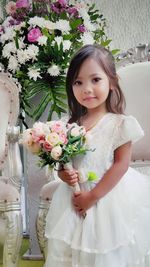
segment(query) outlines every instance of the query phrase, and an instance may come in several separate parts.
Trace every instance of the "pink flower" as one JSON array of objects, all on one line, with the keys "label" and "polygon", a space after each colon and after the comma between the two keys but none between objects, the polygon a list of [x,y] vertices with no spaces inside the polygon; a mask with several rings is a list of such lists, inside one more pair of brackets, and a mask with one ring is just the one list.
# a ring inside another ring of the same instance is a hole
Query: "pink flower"
[{"label": "pink flower", "polygon": [[45,139],[45,136],[43,135],[35,134],[37,133],[33,131],[32,133],[32,137],[34,141],[34,142],[43,143]]},{"label": "pink flower", "polygon": [[65,134],[64,133],[60,133],[62,134],[59,134],[60,139],[62,143],[63,144],[67,144],[68,140]]},{"label": "pink flower", "polygon": [[50,152],[52,150],[52,146],[47,142],[45,141],[43,144],[43,149],[48,152]]},{"label": "pink flower", "polygon": [[7,14],[11,15],[15,14],[17,9],[16,4],[15,2],[11,1],[7,3],[9,4],[6,5],[6,10]]},{"label": "pink flower", "polygon": [[64,126],[61,121],[59,122],[60,121],[57,122],[51,126],[51,131],[53,132],[60,133],[64,132]]},{"label": "pink flower", "polygon": [[29,7],[29,3],[28,0],[17,0],[16,5],[17,8],[28,8]]},{"label": "pink flower", "polygon": [[42,37],[42,34],[39,28],[34,28],[30,30],[27,36],[28,37],[28,41],[31,42],[36,42],[41,35]]}]

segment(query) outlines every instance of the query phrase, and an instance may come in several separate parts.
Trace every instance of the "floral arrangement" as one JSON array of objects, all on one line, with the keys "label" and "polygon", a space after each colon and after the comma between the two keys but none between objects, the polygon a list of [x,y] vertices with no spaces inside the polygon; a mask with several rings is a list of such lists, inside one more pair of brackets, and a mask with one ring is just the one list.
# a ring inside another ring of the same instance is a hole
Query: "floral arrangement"
[{"label": "floral arrangement", "polygon": [[[86,44],[91,44],[96,42],[104,46],[108,47],[111,40],[108,40],[105,33],[106,21],[102,14],[96,9],[94,3],[92,5],[77,1],[73,4],[71,1],[63,0],[52,1],[48,0],[43,1],[39,0],[33,0],[32,5],[26,0],[17,0],[16,2],[12,1],[8,2],[6,9],[7,15],[0,25],[0,68],[10,73],[12,77],[17,82],[20,87],[20,103],[21,111],[24,110],[27,115],[34,118],[34,120],[38,120],[47,107],[48,113],[47,119],[50,120],[54,111],[60,117],[62,113],[65,113],[67,108],[66,102],[65,79],[69,61],[73,53],[80,47]],[[36,98],[36,106],[33,100]]]},{"label": "floral arrangement", "polygon": [[[71,161],[73,157],[78,156],[76,155],[85,154],[89,150],[86,144],[85,134],[86,134],[85,127],[79,126],[75,123],[67,124],[61,121],[50,121],[45,123],[39,122],[34,123],[33,128],[27,129],[21,134],[20,143],[24,145],[28,150],[34,154],[38,155],[40,159],[39,164],[41,168],[47,165],[52,169],[58,165],[62,166],[66,169],[71,169],[72,165]],[[76,192],[81,189],[77,183],[74,188]]]}]

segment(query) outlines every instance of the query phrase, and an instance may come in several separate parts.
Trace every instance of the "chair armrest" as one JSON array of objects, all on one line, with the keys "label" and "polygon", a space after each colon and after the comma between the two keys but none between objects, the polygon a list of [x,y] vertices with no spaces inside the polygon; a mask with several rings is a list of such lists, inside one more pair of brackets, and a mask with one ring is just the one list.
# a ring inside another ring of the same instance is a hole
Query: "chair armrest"
[{"label": "chair armrest", "polygon": [[7,181],[11,184],[20,192],[21,186],[22,168],[22,164],[21,160],[19,147],[18,140],[20,132],[20,130],[19,126],[10,126],[12,127],[8,127],[7,131],[8,143],[8,154],[4,168],[2,172],[2,175],[9,177],[9,181]]}]

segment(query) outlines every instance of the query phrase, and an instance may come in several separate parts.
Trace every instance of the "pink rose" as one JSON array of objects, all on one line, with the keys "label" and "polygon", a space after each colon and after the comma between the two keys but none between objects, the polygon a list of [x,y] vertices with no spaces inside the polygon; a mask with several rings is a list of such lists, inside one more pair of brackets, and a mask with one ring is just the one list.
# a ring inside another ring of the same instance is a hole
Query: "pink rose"
[{"label": "pink rose", "polygon": [[64,124],[60,121],[58,121],[51,126],[51,131],[53,132],[60,133],[64,132]]},{"label": "pink rose", "polygon": [[38,132],[34,131],[32,133],[32,137],[34,141],[35,142],[39,143],[43,143],[45,141],[45,137],[42,133],[41,136]]},{"label": "pink rose", "polygon": [[28,0],[17,0],[16,5],[17,8],[25,8],[29,7],[29,3]]},{"label": "pink rose", "polygon": [[50,152],[52,150],[52,146],[47,142],[44,142],[43,145],[43,149],[48,152]]},{"label": "pink rose", "polygon": [[64,133],[60,133],[62,134],[59,134],[60,139],[62,143],[63,144],[67,144],[68,140],[65,134]]},{"label": "pink rose", "polygon": [[28,41],[31,42],[36,42],[41,35],[42,37],[42,34],[39,28],[34,28],[30,30],[27,36],[28,37]]}]

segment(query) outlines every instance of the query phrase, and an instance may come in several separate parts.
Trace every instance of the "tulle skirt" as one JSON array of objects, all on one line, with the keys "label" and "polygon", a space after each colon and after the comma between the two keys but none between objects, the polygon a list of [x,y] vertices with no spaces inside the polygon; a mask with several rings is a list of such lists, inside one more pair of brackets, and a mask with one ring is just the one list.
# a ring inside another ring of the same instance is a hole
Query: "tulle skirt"
[{"label": "tulle skirt", "polygon": [[[98,201],[97,204],[88,210],[85,219],[79,217],[74,210],[71,203],[72,193],[71,187],[64,183],[60,183],[59,187],[54,194],[50,209],[47,216],[46,225],[46,236],[48,239],[48,252],[45,267],[150,267],[150,181],[150,177],[145,176],[131,168],[130,167],[119,183],[103,198]],[[89,182],[87,182],[81,185],[83,190],[89,190],[96,184]]]}]

